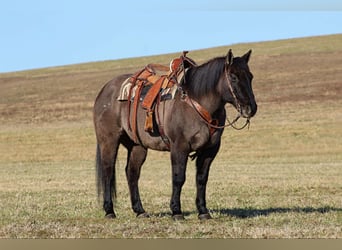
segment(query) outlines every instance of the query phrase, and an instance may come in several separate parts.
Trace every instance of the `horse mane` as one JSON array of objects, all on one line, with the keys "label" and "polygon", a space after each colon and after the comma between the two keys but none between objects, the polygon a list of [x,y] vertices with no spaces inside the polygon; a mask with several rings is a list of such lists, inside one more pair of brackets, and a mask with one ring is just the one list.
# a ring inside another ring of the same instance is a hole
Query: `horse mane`
[{"label": "horse mane", "polygon": [[210,60],[198,66],[192,67],[187,71],[185,78],[184,86],[188,93],[196,97],[200,97],[205,95],[215,89],[220,77],[223,72],[225,68],[225,63],[226,57],[218,57]]}]

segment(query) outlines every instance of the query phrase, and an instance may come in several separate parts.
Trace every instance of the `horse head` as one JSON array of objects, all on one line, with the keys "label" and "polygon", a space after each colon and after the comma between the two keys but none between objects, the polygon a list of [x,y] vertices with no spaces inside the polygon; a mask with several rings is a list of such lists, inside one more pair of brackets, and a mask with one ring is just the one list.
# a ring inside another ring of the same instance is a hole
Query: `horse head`
[{"label": "horse head", "polygon": [[231,103],[238,111],[242,116],[249,119],[255,115],[257,110],[257,106],[252,88],[252,84],[253,74],[250,72],[248,64],[250,57],[252,51],[250,50],[244,55],[241,57],[234,57],[232,52],[233,51],[229,50],[226,56],[224,77],[223,84],[224,98],[225,102]]}]

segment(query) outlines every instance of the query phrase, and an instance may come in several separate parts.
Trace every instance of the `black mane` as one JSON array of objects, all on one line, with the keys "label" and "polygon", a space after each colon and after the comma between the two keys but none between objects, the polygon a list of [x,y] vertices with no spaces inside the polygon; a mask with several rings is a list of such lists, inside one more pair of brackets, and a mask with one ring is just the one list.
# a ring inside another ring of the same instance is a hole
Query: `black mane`
[{"label": "black mane", "polygon": [[197,97],[203,96],[215,89],[217,82],[218,84],[219,79],[225,68],[225,63],[226,57],[218,57],[213,59],[212,59],[202,65],[190,68],[187,72],[185,78],[184,86],[190,95]]}]

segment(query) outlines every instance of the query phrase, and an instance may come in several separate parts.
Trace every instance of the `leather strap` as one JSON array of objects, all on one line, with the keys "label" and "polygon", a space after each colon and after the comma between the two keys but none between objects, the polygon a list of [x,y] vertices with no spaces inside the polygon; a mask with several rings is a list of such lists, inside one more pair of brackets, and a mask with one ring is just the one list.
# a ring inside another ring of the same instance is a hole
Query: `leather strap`
[{"label": "leather strap", "polygon": [[142,81],[138,81],[137,89],[136,90],[134,99],[133,103],[133,107],[132,124],[132,130],[134,138],[134,141],[137,143],[139,138],[139,140],[140,142],[140,138],[139,137],[138,139],[137,123],[137,114],[138,106],[140,101],[140,97],[141,91],[143,87],[143,83]]},{"label": "leather strap", "polygon": [[[209,112],[200,104],[196,101],[192,99],[187,95],[186,95],[183,100],[189,105],[196,110],[196,111],[207,124],[214,125],[218,125],[218,120],[212,118]],[[216,128],[209,126],[208,126],[211,137],[216,130]]]},{"label": "leather strap", "polygon": [[167,76],[163,76],[159,78],[157,82],[155,82],[147,93],[142,103],[142,107],[148,110],[151,110],[153,104],[161,89],[164,81],[166,77]]}]

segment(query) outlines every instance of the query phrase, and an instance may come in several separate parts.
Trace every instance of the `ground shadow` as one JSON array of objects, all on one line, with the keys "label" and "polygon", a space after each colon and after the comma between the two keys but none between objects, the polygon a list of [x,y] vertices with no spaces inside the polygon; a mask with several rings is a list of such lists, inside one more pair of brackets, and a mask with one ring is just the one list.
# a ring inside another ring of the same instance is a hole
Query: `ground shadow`
[{"label": "ground shadow", "polygon": [[[239,218],[250,218],[260,216],[267,216],[271,214],[292,213],[319,213],[323,214],[331,212],[342,212],[342,208],[336,208],[327,206],[325,207],[321,207],[317,208],[311,207],[302,207],[284,208],[280,207],[272,208],[259,209],[251,207],[243,208],[237,208],[211,209],[209,213],[215,214],[219,214],[225,216],[229,216]],[[154,217],[171,217],[171,212],[160,212],[162,213],[150,214]],[[189,216],[193,214],[197,214],[197,211],[183,211],[184,216]]]},{"label": "ground shadow", "polygon": [[258,209],[250,207],[246,208],[236,208],[228,209],[230,208],[222,209],[216,209],[210,211],[213,213],[218,213],[218,214],[230,216],[240,218],[248,218],[260,216],[267,216],[271,214],[278,213],[323,213],[321,214],[332,212],[336,212],[334,211],[341,212],[342,208],[336,208],[327,206],[325,207],[321,207],[317,208],[311,207],[304,207],[282,208],[280,207],[274,208]]}]

